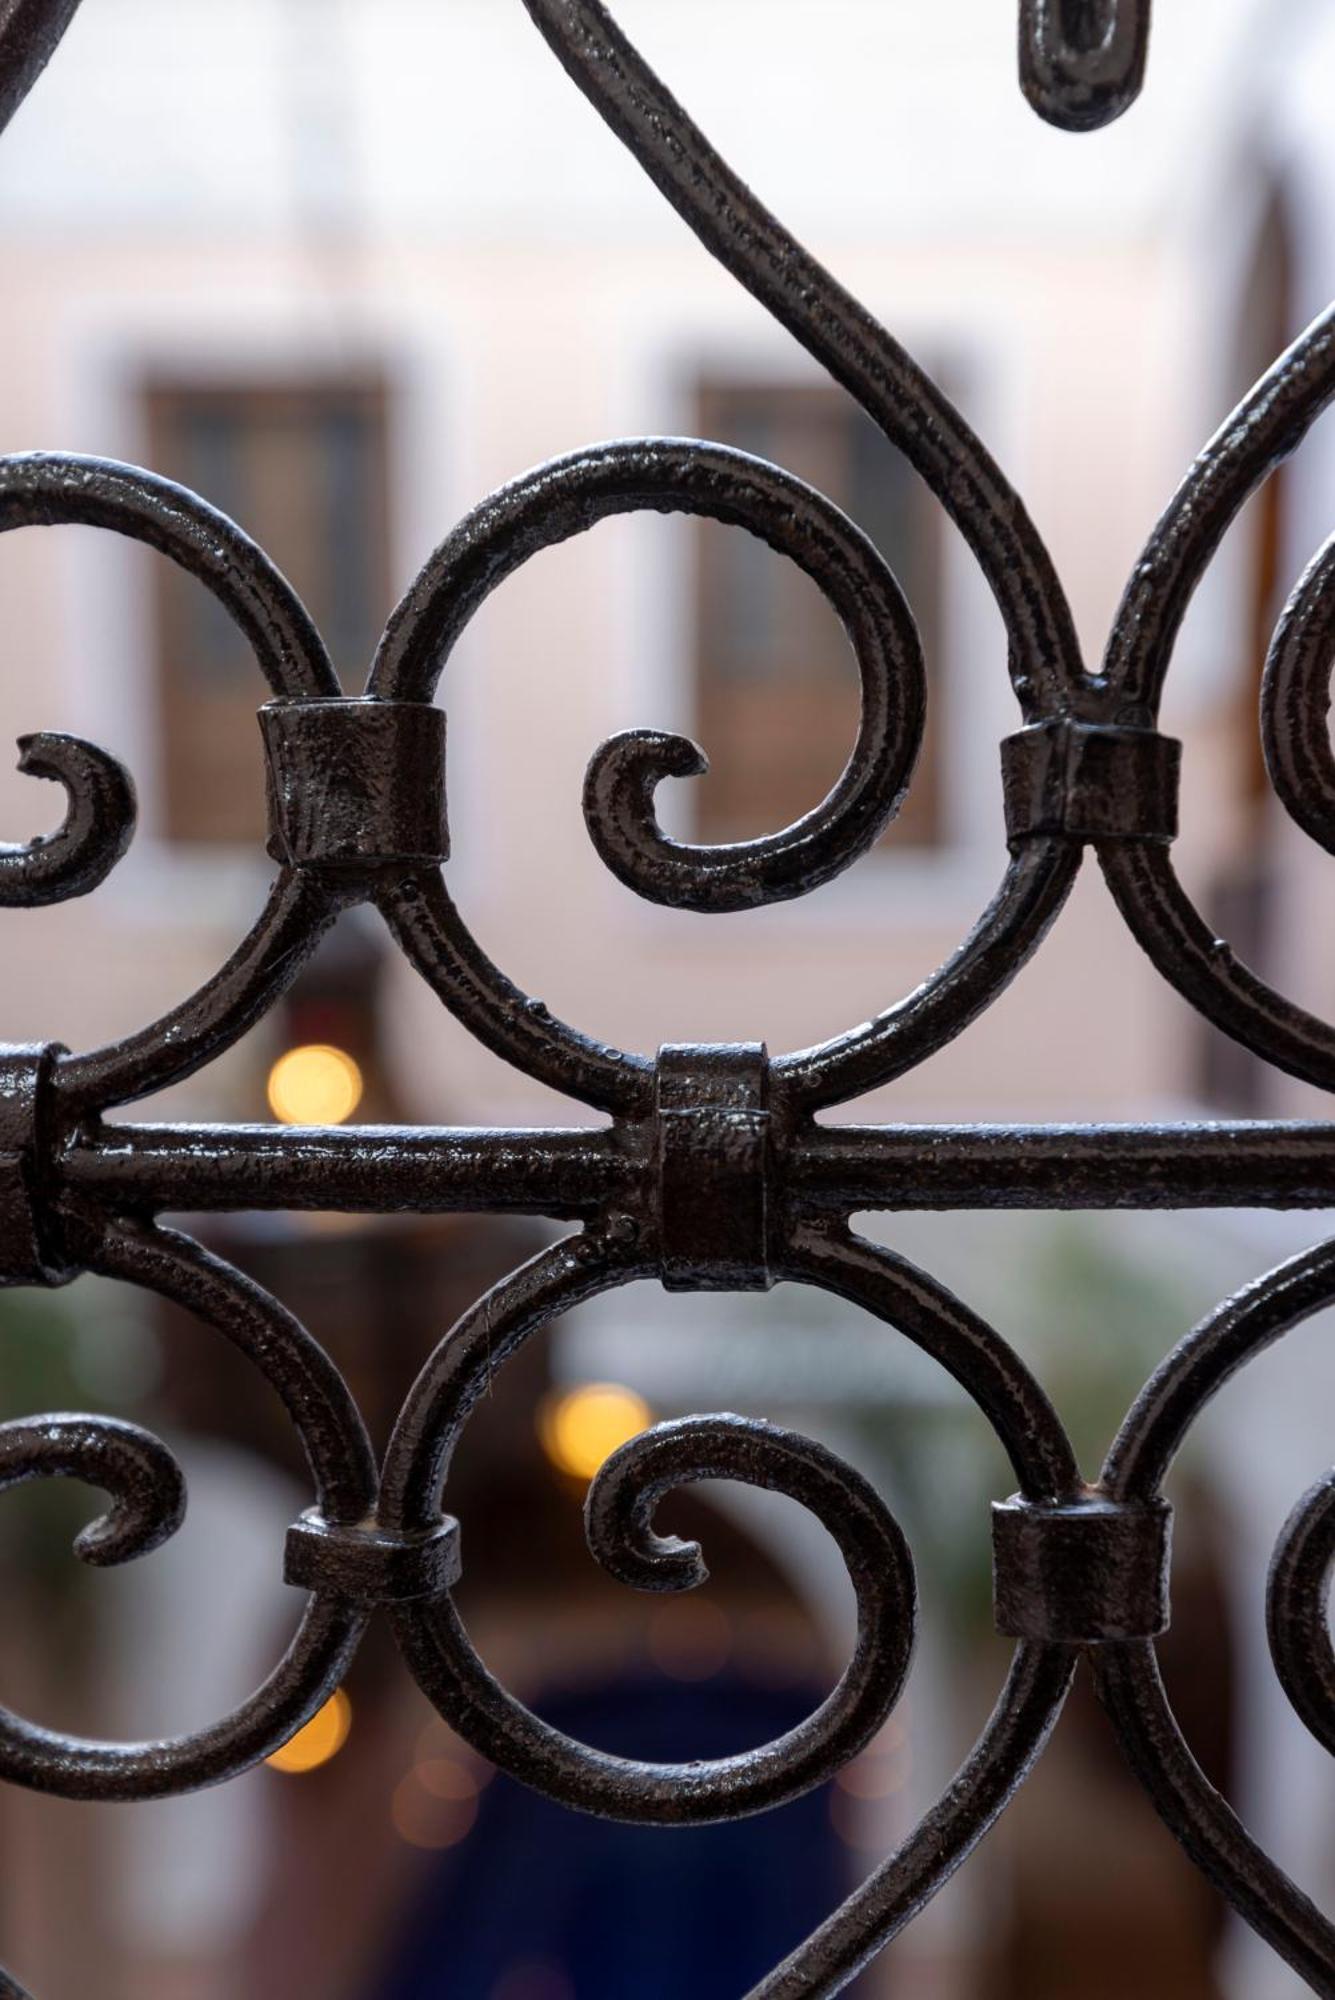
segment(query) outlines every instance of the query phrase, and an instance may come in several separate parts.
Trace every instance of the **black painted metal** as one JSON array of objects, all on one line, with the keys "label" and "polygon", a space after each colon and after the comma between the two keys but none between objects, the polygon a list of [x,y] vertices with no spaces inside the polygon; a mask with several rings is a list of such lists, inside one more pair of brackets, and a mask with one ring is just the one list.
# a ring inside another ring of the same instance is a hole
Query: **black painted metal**
[{"label": "black painted metal", "polygon": [[[762,1422],[717,1415],[657,1426],[609,1460],[587,1497],[589,1547],[616,1578],[644,1590],[689,1590],[705,1574],[700,1550],[653,1533],[657,1502],[681,1484],[722,1476],[786,1492],[819,1516],[845,1558],[858,1602],[855,1654],[833,1695],[798,1730],[761,1750],[709,1764],[651,1765],[612,1758],[555,1732],[497,1685],[475,1653],[452,1602],[461,1542],[444,1504],[453,1449],[492,1372],[549,1320],[609,1288],[653,1278],[676,1290],[758,1289],[784,1279],[834,1293],[931,1354],[983,1409],[1009,1453],[1019,1492],[994,1513],[997,1620],[1017,1649],[993,1718],[941,1803],[840,1911],[754,1991],[753,2000],[833,1994],[920,1910],[997,1818],[1042,1749],[1085,1657],[1133,1766],[1188,1852],[1318,1993],[1335,1996],[1335,1930],[1251,1841],[1193,1762],[1162,1693],[1152,1643],[1169,1618],[1170,1515],[1161,1484],[1185,1432],[1224,1380],[1335,1294],[1335,1244],[1278,1268],[1187,1336],[1143,1394],[1091,1487],[1043,1390],[997,1333],[927,1275],[854,1234],[849,1218],[867,1208],[1335,1206],[1335,1123],[881,1128],[816,1124],[815,1114],[902,1074],[969,1026],[1044,939],[1092,844],[1125,919],[1158,967],[1201,1012],[1263,1058],[1328,1087],[1335,1083],[1335,1030],[1274,993],[1213,938],[1172,873],[1179,747],[1156,728],[1172,645],[1193,591],[1235,513],[1335,394],[1335,311],[1304,333],[1204,451],[1137,563],[1098,674],[1083,667],[1066,598],[1035,527],[976,436],[903,350],[735,178],[595,0],[524,0],[529,14],[571,76],[708,248],[840,382],[909,458],[970,543],[1002,612],[1022,728],[1003,745],[1008,857],[998,892],[956,954],[911,996],[829,1044],[772,1058],[761,1045],[616,1051],[557,1020],[489,963],[445,888],[444,717],[431,703],[457,637],[484,599],[533,554],[617,512],[704,513],[747,529],[805,568],[844,619],[862,677],[862,721],[846,770],[822,806],[779,834],[733,847],[691,847],[662,833],[652,803],[660,779],[700,772],[704,755],[685,739],[636,730],[601,747],[589,765],[584,814],[601,857],[637,893],[680,908],[729,911],[806,893],[863,854],[896,810],[913,773],[928,690],[913,616],[875,548],[829,502],[781,470],[714,444],[654,438],[592,447],[493,494],[444,541],[390,620],[362,697],[345,698],[311,620],[265,555],[203,500],[137,468],[42,454],[0,461],[0,528],[79,520],[150,542],[210,587],[247,636],[272,698],[261,711],[277,881],[252,933],[202,991],[139,1034],[87,1054],[52,1046],[0,1050],[0,1267],[8,1284],[59,1284],[81,1270],[108,1273],[184,1306],[247,1354],[283,1399],[308,1459],[315,1501],[288,1536],[287,1578],[310,1593],[300,1630],[267,1682],[229,1718],[185,1738],[117,1746],[54,1735],[0,1709],[0,1776],[71,1799],[145,1799],[224,1781],[278,1747],[335,1690],[380,1608],[432,1703],[480,1752],[553,1799],[620,1818],[676,1825],[761,1811],[827,1778],[864,1744],[899,1696],[912,1651],[917,1586],[902,1532],[866,1481],[820,1446]],[[605,1128],[537,1131],[113,1126],[104,1113],[198,1071],[274,1004],[340,910],[372,902],[419,973],[480,1041],[529,1075],[608,1114]],[[273,1297],[157,1218],[166,1211],[261,1208],[522,1211],[582,1225],[479,1301],[429,1359],[378,1469],[347,1385],[319,1346]],[[112,1506],[77,1542],[90,1562],[127,1561],[173,1533],[185,1502],[180,1470],[159,1440],[113,1419],[59,1415],[0,1426],[0,1483],[70,1476],[107,1490]],[[1335,636],[1335,542],[1299,583],[1270,652],[1260,718],[1275,789],[1298,824],[1335,850],[1335,771],[1325,723]],[[1021,76],[1042,115],[1081,130],[1125,111],[1143,82],[1150,0],[1021,0]],[[75,738],[28,738],[22,767],[65,785],[68,818],[54,837],[0,850],[0,904],[32,906],[88,892],[116,865],[134,829],[134,789],[112,758]],[[1324,1610],[1335,1536],[1335,1472],[1301,1501],[1276,1551],[1267,1611],[1281,1682],[1317,1740],[1335,1750],[1335,1662]],[[77,0],[0,3],[0,123],[12,115],[75,12]]]},{"label": "black painted metal", "polygon": [[1020,63],[1021,85],[1030,103],[1042,117],[1064,130],[1075,132],[1094,130],[1120,117],[1137,98],[1143,86],[1150,34],[1151,0],[1021,0]]}]

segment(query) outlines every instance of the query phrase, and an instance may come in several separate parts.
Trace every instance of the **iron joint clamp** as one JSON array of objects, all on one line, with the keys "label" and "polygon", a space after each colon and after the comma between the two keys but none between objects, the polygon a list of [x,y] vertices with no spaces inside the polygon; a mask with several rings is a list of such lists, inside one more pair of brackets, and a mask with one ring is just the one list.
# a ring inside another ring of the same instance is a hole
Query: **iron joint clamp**
[{"label": "iron joint clamp", "polygon": [[654,1174],[662,1284],[668,1291],[767,1290],[773,1283],[769,1253],[773,1144],[768,1051],[763,1043],[665,1045],[657,1060]]},{"label": "iron joint clamp", "polygon": [[1169,1580],[1172,1510],[1167,1500],[1119,1503],[1093,1488],[1075,1499],[1059,1503],[1031,1502],[1017,1495],[992,1507],[995,1623],[1004,1636],[1047,1643],[1096,1645],[1151,1639],[1166,1631],[1170,1622]]},{"label": "iron joint clamp", "polygon": [[317,1509],[310,1509],[287,1532],[284,1560],[284,1580],[288,1584],[370,1605],[395,1604],[442,1597],[462,1575],[459,1522],[447,1515],[433,1528],[416,1534],[388,1530],[372,1519],[352,1525],[328,1522]]},{"label": "iron joint clamp", "polygon": [[445,780],[446,715],[433,704],[353,697],[276,700],[260,708],[259,719],[265,748],[269,826],[268,853],[285,865],[356,871],[395,866],[441,864],[449,854]]},{"label": "iron joint clamp", "polygon": [[1004,803],[1009,846],[1034,836],[1057,835],[1082,841],[1133,840],[1169,844],[1177,837],[1181,742],[1148,727],[1115,726],[1061,718],[1042,721],[1004,739],[1001,746]]},{"label": "iron joint clamp", "polygon": [[0,1046],[0,1286],[65,1284],[74,1274],[59,1246],[48,1195],[54,1140],[54,1126],[51,1084],[58,1057],[65,1052],[59,1043]]}]

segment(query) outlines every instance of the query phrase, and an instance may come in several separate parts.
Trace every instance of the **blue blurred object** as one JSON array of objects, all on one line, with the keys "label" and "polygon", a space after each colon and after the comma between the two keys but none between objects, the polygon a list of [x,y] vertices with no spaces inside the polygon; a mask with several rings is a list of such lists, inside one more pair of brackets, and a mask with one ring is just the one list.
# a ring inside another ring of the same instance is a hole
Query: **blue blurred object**
[{"label": "blue blurred object", "polygon": [[[465,1843],[440,1857],[404,1927],[397,1960],[370,2000],[684,2000],[736,2000],[828,1915],[851,1887],[847,1854],[831,1827],[826,1790],[818,1791],[778,1811],[730,1825],[681,1830],[625,1826],[570,1813],[500,1776],[483,1793],[478,1820]],[[790,1730],[819,1704],[821,1690],[762,1690],[722,1674],[698,1687],[641,1678],[542,1702],[542,1714],[558,1728],[615,1753],[673,1761],[727,1754]]]}]

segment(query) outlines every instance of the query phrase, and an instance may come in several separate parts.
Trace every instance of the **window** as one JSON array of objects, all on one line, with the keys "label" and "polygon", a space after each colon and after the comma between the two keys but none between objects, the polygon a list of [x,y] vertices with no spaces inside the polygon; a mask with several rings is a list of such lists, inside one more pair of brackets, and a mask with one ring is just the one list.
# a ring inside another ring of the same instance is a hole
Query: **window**
[{"label": "window", "polygon": [[[813,583],[791,564],[742,531],[700,522],[697,531],[695,674],[697,735],[710,754],[711,772],[699,785],[699,835],[710,840],[738,840],[777,830],[820,802],[843,768],[855,739],[859,702],[856,666],[843,629]],[[860,409],[836,388],[710,381],[699,389],[699,434],[734,444],[798,474],[840,506],[868,534],[894,571],[918,620],[929,671],[928,729],[910,792],[885,838],[897,848],[931,846],[941,835],[941,790],[938,765],[942,693],[940,529],[935,504],[911,468]]]},{"label": "window", "polygon": [[[152,385],[145,391],[152,464],[232,516],[276,560],[310,610],[349,692],[360,689],[388,607],[386,398],[378,382],[345,380],[285,385]],[[264,830],[263,764],[255,712],[267,695],[245,637],[206,591],[171,565],[158,564],[156,608],[157,707],[162,727],[165,831],[173,839],[200,842],[251,842]]]}]

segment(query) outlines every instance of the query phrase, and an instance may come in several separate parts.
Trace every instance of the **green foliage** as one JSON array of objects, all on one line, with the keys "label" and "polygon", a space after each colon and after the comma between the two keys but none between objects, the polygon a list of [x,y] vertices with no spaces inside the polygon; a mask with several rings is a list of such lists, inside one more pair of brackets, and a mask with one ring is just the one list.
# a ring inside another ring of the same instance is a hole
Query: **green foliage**
[{"label": "green foliage", "polygon": [[80,1392],[75,1357],[77,1326],[64,1292],[0,1289],[0,1404],[5,1418],[69,1409],[78,1405]]},{"label": "green foliage", "polygon": [[[69,1291],[0,1290],[0,1416],[3,1420],[75,1410],[98,1413],[106,1406],[81,1378],[78,1366],[79,1319]],[[0,1496],[0,1569],[47,1594],[62,1595],[76,1591],[87,1573],[71,1553],[71,1542],[95,1509],[87,1489],[64,1479],[37,1481]]]},{"label": "green foliage", "polygon": [[1190,1291],[1167,1271],[1131,1256],[1096,1225],[1080,1218],[1055,1220],[1033,1261],[1029,1285],[1027,1348],[1069,1434],[1086,1477],[1095,1476],[1116,1430],[1150,1373],[1195,1317]]},{"label": "green foliage", "polygon": [[[1021,1351],[1058,1409],[1086,1478],[1095,1478],[1111,1440],[1149,1374],[1194,1318],[1188,1287],[1143,1257],[1134,1257],[1096,1222],[1062,1216],[1032,1235],[1003,1274],[1006,1306],[995,1314],[998,1331]],[[1014,1474],[990,1427],[966,1397],[953,1394],[941,1403],[893,1402],[862,1412],[857,1427],[881,1462],[916,1555],[920,1577],[930,1578],[940,1614],[974,1641],[991,1631],[989,1506],[1015,1488]]]}]

